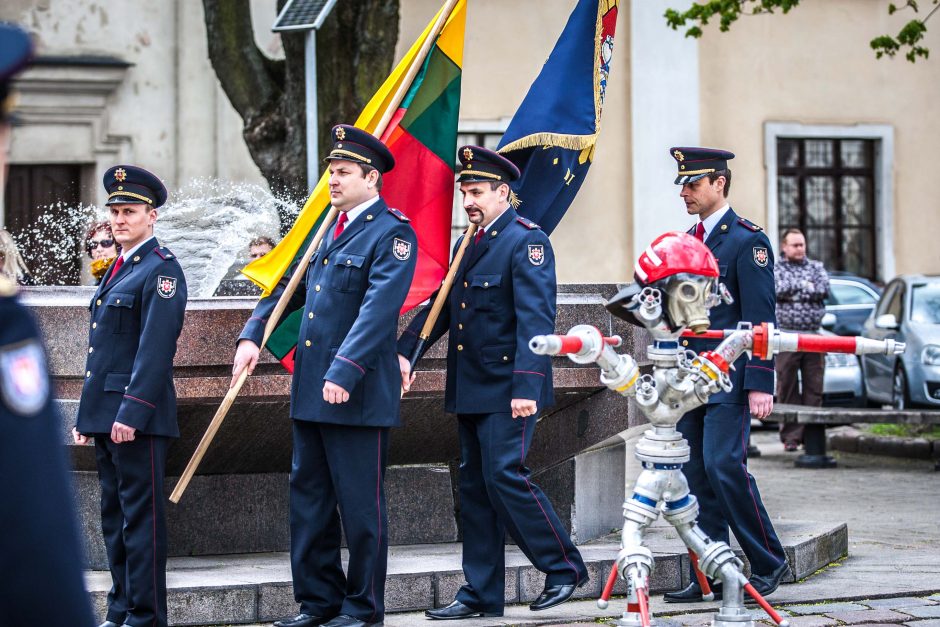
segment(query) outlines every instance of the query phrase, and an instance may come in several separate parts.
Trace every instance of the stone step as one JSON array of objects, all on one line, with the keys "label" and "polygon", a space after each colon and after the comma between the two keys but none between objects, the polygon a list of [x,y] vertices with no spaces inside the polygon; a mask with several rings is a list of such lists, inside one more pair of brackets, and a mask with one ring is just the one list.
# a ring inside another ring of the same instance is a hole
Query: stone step
[{"label": "stone step", "polygon": [[[297,606],[293,599],[288,556],[285,552],[237,555],[171,558],[168,567],[168,598],[170,625],[212,625],[262,622],[297,613]],[[461,567],[461,545],[457,543],[391,546],[386,587],[387,612],[415,611],[450,603],[464,579]],[[804,578],[847,553],[848,535],[846,524],[828,525],[817,523],[788,522],[777,524],[777,530],[785,547],[795,580]],[[688,583],[688,558],[683,546],[671,528],[659,521],[647,533],[647,544],[654,554],[656,562],[650,589],[655,593],[682,587]],[[527,603],[534,600],[543,587],[544,575],[532,566],[517,547],[506,546],[506,603]],[[599,595],[619,548],[618,534],[606,537],[579,547],[588,565],[590,581],[576,592],[576,598],[593,598]],[[104,571],[88,571],[86,580],[98,616],[103,620],[107,593],[110,587],[110,575]],[[624,594],[623,582],[619,582],[614,594]]]}]

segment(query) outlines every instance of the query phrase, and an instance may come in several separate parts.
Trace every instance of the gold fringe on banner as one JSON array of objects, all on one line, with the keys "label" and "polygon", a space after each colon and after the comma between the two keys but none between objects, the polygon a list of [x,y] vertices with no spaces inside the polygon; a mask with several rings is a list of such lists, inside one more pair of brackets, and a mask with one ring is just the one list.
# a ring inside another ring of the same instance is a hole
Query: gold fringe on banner
[{"label": "gold fringe on banner", "polygon": [[515,150],[523,149],[538,146],[549,146],[575,150],[581,150],[593,146],[597,138],[597,133],[590,135],[573,135],[546,132],[542,133],[536,133],[526,136],[514,141],[499,149],[498,153],[506,153]]}]

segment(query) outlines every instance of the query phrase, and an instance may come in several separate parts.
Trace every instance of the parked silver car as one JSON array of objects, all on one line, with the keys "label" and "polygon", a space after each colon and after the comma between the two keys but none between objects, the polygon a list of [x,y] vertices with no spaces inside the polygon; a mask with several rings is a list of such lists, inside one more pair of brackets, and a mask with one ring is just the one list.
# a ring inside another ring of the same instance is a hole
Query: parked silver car
[{"label": "parked silver car", "polygon": [[899,409],[915,406],[940,407],[940,276],[902,275],[892,280],[885,289],[874,312],[865,323],[863,336],[876,339],[896,339],[907,343],[907,349],[901,356],[863,355],[861,362],[868,401],[888,403]]}]

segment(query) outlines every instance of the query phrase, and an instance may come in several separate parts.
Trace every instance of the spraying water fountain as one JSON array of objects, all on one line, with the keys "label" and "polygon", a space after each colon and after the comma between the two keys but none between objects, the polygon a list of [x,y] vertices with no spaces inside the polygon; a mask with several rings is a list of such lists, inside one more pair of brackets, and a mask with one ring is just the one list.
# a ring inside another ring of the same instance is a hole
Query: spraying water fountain
[{"label": "spraying water fountain", "polygon": [[[167,203],[157,211],[159,216],[154,232],[159,241],[175,253],[186,275],[190,296],[196,298],[211,297],[223,279],[233,279],[248,262],[248,244],[254,237],[265,236],[277,241],[282,220],[291,223],[299,209],[292,202],[276,197],[259,185],[244,183],[235,184],[211,179],[195,179],[171,195]],[[83,205],[72,207],[57,204],[48,206],[34,223],[19,233],[16,240],[37,283],[43,285],[73,285],[77,279],[78,259],[87,262],[82,239],[88,225],[95,221],[108,219],[106,211],[93,206]]]}]

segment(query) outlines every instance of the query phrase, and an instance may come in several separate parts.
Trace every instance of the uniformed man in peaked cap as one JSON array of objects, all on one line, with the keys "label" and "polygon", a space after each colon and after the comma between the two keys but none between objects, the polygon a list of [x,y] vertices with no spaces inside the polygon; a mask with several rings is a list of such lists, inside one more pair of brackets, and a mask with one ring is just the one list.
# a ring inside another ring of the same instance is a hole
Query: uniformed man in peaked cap
[{"label": "uniformed man in peaked cap", "polygon": [[[328,157],[331,204],[341,213],[310,261],[309,270],[291,302],[304,310],[296,349],[291,398],[294,450],[290,480],[291,558],[294,596],[300,607],[298,615],[275,622],[277,627],[359,627],[383,623],[388,540],[384,480],[390,427],[399,426],[400,380],[395,348],[398,318],[414,274],[417,252],[417,236],[403,213],[387,206],[380,194],[383,174],[394,168],[394,158],[385,145],[363,130],[340,124],[332,130],[333,147]],[[255,368],[266,323],[296,267],[290,269],[269,297],[260,300],[240,337],[235,359],[233,383],[243,368]],[[346,537],[349,554],[347,573],[343,574],[340,551],[341,525]]]},{"label": "uniformed man in peaked cap", "polygon": [[129,164],[111,167],[103,176],[113,237],[123,250],[103,277],[90,304],[91,315],[85,378],[73,437],[81,445],[93,437],[100,485],[102,528],[112,580],[104,627],[167,626],[166,571],[167,545],[163,488],[167,447],[179,435],[172,367],[187,301],[187,283],[177,258],[153,236],[159,208],[167,200],[167,191],[160,179],[146,170]]},{"label": "uniformed man in peaked cap", "polygon": [[[463,566],[466,582],[450,605],[425,612],[432,619],[457,619],[479,616],[502,616],[504,605],[504,543],[507,530],[532,563],[546,574],[545,588],[529,609],[542,610],[564,602],[589,578],[584,562],[543,492],[530,479],[525,460],[540,411],[553,402],[551,357],[534,355],[527,346],[534,335],[555,333],[556,283],[553,252],[547,236],[531,221],[518,215],[511,206],[509,183],[521,175],[514,164],[497,153],[478,146],[465,146],[458,150],[460,165],[457,179],[470,222],[478,226],[473,243],[468,246],[446,304],[432,331],[426,349],[449,330],[445,411],[457,414],[461,457],[459,476],[460,513],[464,535]],[[399,339],[398,348],[403,387],[407,388],[413,380],[409,360],[431,306],[420,312]]]},{"label": "uniformed man in peaked cap", "polygon": [[[52,627],[91,627],[92,614],[81,571],[83,562],[65,456],[61,441],[61,419],[54,406],[45,350],[36,322],[16,297],[16,285],[0,274],[0,433],[0,491],[5,501],[0,523],[0,626],[43,624]],[[32,45],[27,33],[12,25],[0,23],[0,189],[4,189],[13,102],[10,79],[31,59]]]},{"label": "uniformed man in peaked cap", "polygon": [[[773,405],[774,377],[774,360],[749,359],[743,355],[731,371],[732,391],[711,395],[708,404],[686,414],[676,426],[691,446],[691,461],[683,466],[691,491],[700,503],[699,525],[711,538],[729,542],[729,526],[750,561],[752,571],[751,582],[759,593],[766,596],[775,590],[788,569],[784,551],[762,502],[754,479],[746,469],[746,451],[752,416],[761,420],[769,416]],[[763,322],[775,323],[775,293],[772,252],[769,241],[761,228],[734,213],[727,201],[731,182],[731,172],[727,164],[735,155],[725,150],[693,147],[674,147],[669,151],[677,166],[675,184],[681,186],[680,194],[689,215],[696,216],[696,224],[688,231],[708,246],[718,260],[721,280],[733,298],[732,304],[722,304],[710,310],[711,329],[733,329],[743,320],[756,326]],[[699,602],[702,594],[696,578],[692,575],[690,585],[683,590],[665,594],[666,602]],[[689,339],[682,343],[697,353],[714,349],[718,341]],[[717,596],[721,593],[720,584],[713,589]]]}]

